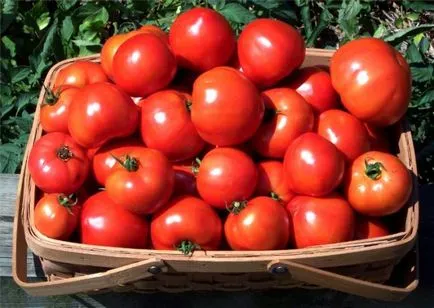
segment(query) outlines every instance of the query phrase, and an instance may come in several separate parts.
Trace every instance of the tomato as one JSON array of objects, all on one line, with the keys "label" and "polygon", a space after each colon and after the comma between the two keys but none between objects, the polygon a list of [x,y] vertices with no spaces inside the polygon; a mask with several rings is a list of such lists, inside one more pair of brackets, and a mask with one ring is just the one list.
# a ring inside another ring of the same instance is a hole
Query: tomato
[{"label": "tomato", "polygon": [[197,78],[193,86],[191,115],[193,123],[201,137],[207,142],[215,145],[224,146],[234,145],[245,142],[255,133],[261,122],[264,112],[264,106],[260,96],[255,86],[244,76],[238,71],[232,68],[226,67],[218,67],[204,73]]},{"label": "tomato", "polygon": [[358,212],[364,215],[371,216],[383,216],[392,214],[397,212],[407,203],[412,191],[412,178],[408,169],[396,156],[387,153],[371,151],[363,154],[353,161],[347,172],[344,183],[346,196],[352,207]]},{"label": "tomato", "polygon": [[198,7],[189,10],[179,15],[175,20],[170,29],[169,36],[170,44],[177,58],[178,64],[182,67],[199,72],[203,72],[218,66],[222,66],[227,64],[235,50],[236,42],[231,26],[228,22],[222,15],[211,9]]},{"label": "tomato", "polygon": [[68,128],[72,137],[82,146],[88,148],[93,148],[98,147],[110,140],[119,137],[125,137],[134,133],[138,125],[139,115],[139,109],[134,103],[128,95],[127,95],[115,85],[108,83],[100,83],[85,86],[81,89],[74,98],[74,102],[69,107]]},{"label": "tomato", "polygon": [[57,75],[55,81],[53,88],[57,88],[62,85],[69,85],[77,87],[82,87],[86,85],[96,83],[109,81],[100,64],[88,61],[76,61],[62,69]]},{"label": "tomato", "polygon": [[296,196],[287,204],[287,210],[292,219],[293,231],[293,243],[296,248],[302,248],[319,245],[331,244],[353,240],[355,227],[355,215],[349,203],[343,198],[335,193],[324,197]]},{"label": "tomato", "polygon": [[247,200],[253,193],[256,187],[258,176],[257,168],[251,158],[242,151],[232,148],[216,148],[207,153],[201,162],[197,176],[197,188],[200,195],[204,201],[219,209],[224,209],[233,202]]},{"label": "tomato", "polygon": [[368,134],[365,127],[362,122],[352,115],[342,110],[332,109],[333,110],[328,110],[320,114],[318,121],[317,130],[318,134],[330,141],[343,153],[347,161],[352,161],[365,152],[369,151],[370,147]]},{"label": "tomato", "polygon": [[132,32],[139,33],[147,33],[152,34],[158,37],[167,44],[169,44],[169,39],[167,33],[165,32],[160,28],[156,26],[152,25],[145,25],[134,31]]},{"label": "tomato", "polygon": [[296,139],[289,147],[285,155],[284,159],[285,177],[290,189],[296,193],[313,196],[323,196],[332,192],[342,181],[345,169],[345,164],[344,157],[338,149],[330,142],[326,139],[314,133],[305,133]]},{"label": "tomato", "polygon": [[193,161],[189,160],[183,162],[177,163],[173,166],[175,177],[174,183],[173,196],[186,195],[191,195],[195,196],[198,195],[196,184],[196,177],[194,173],[194,169],[195,169]]},{"label": "tomato", "polygon": [[307,67],[299,70],[285,85],[297,91],[313,108],[316,113],[320,113],[330,109],[336,109],[339,105],[339,97],[332,85],[330,74],[326,71],[317,67]]},{"label": "tomato", "polygon": [[355,239],[366,239],[379,237],[386,236],[390,234],[389,230],[386,224],[384,224],[380,219],[363,216],[358,216],[357,221],[355,235]]},{"label": "tomato", "polygon": [[367,131],[370,144],[370,150],[377,151],[386,152],[390,152],[391,150],[391,145],[388,138],[388,133],[386,130],[364,123],[365,127]]},{"label": "tomato", "polygon": [[294,196],[294,193],[290,190],[286,181],[284,177],[285,176],[283,164],[279,161],[268,160],[270,161],[263,161],[257,164],[258,172],[258,181],[255,193],[255,195],[260,196],[269,196],[285,204],[289,202]]},{"label": "tomato", "polygon": [[46,99],[44,103],[41,107],[40,114],[40,122],[42,127],[45,132],[60,132],[69,133],[68,128],[68,119],[69,107],[75,95],[79,90],[77,87],[69,86],[62,86],[57,89],[52,90],[48,90]]},{"label": "tomato", "polygon": [[111,199],[117,204],[132,212],[139,214],[152,214],[167,203],[173,191],[174,181],[174,172],[170,163],[164,155],[159,151],[147,148],[132,149],[126,156],[116,158],[118,162],[113,168],[112,172],[107,178],[105,184],[106,191]]},{"label": "tomato", "polygon": [[294,90],[285,88],[275,88],[263,92],[262,96],[265,103],[265,114],[263,122],[251,140],[253,148],[261,155],[265,157],[278,158],[283,158],[286,150],[293,140],[303,133],[313,130],[314,122],[314,115],[312,109],[306,101],[298,94]]},{"label": "tomato", "polygon": [[179,250],[185,254],[190,254],[196,249],[211,250],[215,250],[219,248],[222,236],[222,223],[219,217],[212,207],[199,198],[188,196],[181,196],[170,201],[168,205],[152,217],[151,226],[151,236],[153,247],[158,250],[171,250],[175,249]]},{"label": "tomato", "polygon": [[290,74],[303,63],[305,55],[305,47],[303,38],[293,27],[281,21],[272,19],[260,18],[251,22],[244,28],[239,37],[238,42],[238,57],[244,74],[257,85],[264,87],[269,87],[275,84],[282,79]]},{"label": "tomato", "polygon": [[149,225],[145,218],[130,212],[122,207],[115,204],[109,197],[106,191],[101,191],[92,196],[84,203],[81,216],[80,230],[81,242],[85,244],[105,246],[129,248],[146,248],[148,240]]},{"label": "tomato", "polygon": [[[405,113],[409,105],[411,90],[411,76],[408,64],[399,52],[382,40],[374,38],[361,38],[350,42],[338,49],[331,59],[330,69],[333,86],[341,97],[342,103],[348,111],[361,120],[377,126],[387,126],[396,123]],[[369,103],[367,103],[367,95],[369,95]]]},{"label": "tomato", "polygon": [[262,196],[254,198],[248,201],[241,202],[237,202],[231,212],[228,216],[224,225],[225,235],[229,245],[234,250],[272,250],[285,249],[288,243],[290,234],[290,220],[286,211],[277,201],[271,198]]},{"label": "tomato", "polygon": [[69,135],[59,132],[53,132],[45,135],[35,142],[29,154],[28,168],[32,179],[37,187],[47,193],[59,193],[70,194],[76,192],[83,184],[88,174],[89,163],[86,151],[75,142]]},{"label": "tomato", "polygon": [[34,223],[39,232],[50,238],[61,240],[67,240],[75,230],[78,224],[81,210],[81,205],[78,201],[77,197],[73,194],[68,196],[63,194],[46,194],[37,203],[34,210]]},{"label": "tomato", "polygon": [[194,157],[204,148],[205,144],[197,132],[191,120],[190,112],[191,102],[191,96],[183,93],[172,90],[164,90],[153,94],[146,98],[146,100],[141,106],[141,134],[143,142],[150,148],[157,149],[167,156],[170,161],[180,161]]},{"label": "tomato", "polygon": [[117,161],[116,161],[115,157],[123,157],[127,155],[132,151],[144,147],[143,143],[135,138],[130,137],[123,139],[115,139],[110,141],[102,146],[103,147],[98,148],[93,157],[92,164],[92,168],[95,179],[100,185],[105,186],[105,182],[108,176],[112,173],[113,169]]},{"label": "tomato", "polygon": [[119,47],[113,58],[112,68],[113,78],[116,84],[131,96],[139,97],[143,97],[162,89],[168,85],[175,75],[177,67],[175,57],[168,45],[158,37],[152,34],[146,33],[136,35],[130,38]]}]

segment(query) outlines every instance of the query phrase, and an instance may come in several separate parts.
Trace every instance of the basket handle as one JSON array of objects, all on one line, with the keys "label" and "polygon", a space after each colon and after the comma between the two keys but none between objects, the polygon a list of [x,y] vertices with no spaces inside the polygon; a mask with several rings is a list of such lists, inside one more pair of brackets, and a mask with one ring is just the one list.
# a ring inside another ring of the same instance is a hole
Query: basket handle
[{"label": "basket handle", "polygon": [[306,265],[285,260],[277,260],[269,263],[267,267],[269,272],[276,273],[288,274],[296,280],[309,284],[316,285],[323,288],[332,289],[346,293],[360,296],[368,298],[386,301],[399,301],[406,297],[409,293],[417,288],[418,282],[417,278],[404,288],[395,287],[366,281],[338,274]]},{"label": "basket handle", "polygon": [[153,269],[158,269],[154,273],[163,272],[167,271],[167,266],[160,260],[156,258],[152,258],[123,266],[103,272],[76,277],[46,282],[29,282],[27,279],[27,244],[25,238],[23,226],[19,213],[16,213],[14,223],[13,240],[14,242],[12,256],[12,271],[15,282],[29,294],[35,296],[47,296],[71,294],[75,293],[86,292],[98,289],[110,288],[153,276]]}]

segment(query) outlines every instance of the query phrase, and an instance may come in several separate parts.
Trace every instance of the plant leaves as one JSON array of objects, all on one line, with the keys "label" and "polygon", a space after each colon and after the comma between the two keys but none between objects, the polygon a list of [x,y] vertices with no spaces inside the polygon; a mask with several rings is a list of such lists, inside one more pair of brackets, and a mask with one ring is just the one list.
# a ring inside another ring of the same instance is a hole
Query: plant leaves
[{"label": "plant leaves", "polygon": [[413,81],[420,82],[425,82],[429,81],[433,78],[434,66],[430,65],[426,66],[425,64],[414,64],[410,66]]},{"label": "plant leaves", "polygon": [[15,42],[14,42],[7,36],[3,36],[1,40],[6,49],[9,51],[9,54],[12,58],[15,57],[16,53],[16,46]]},{"label": "plant leaves", "polygon": [[429,11],[433,11],[434,9],[434,3],[428,3],[427,1],[423,1],[417,0],[419,1],[404,1],[403,3],[404,7],[411,9],[417,12]]},{"label": "plant leaves", "polygon": [[102,29],[106,24],[108,22],[109,16],[108,12],[105,7],[101,7],[85,18],[81,24],[80,23],[79,30],[80,32],[93,31],[98,31]]},{"label": "plant leaves", "polygon": [[16,83],[25,79],[30,75],[31,71],[32,70],[28,67],[15,67],[11,72],[11,81],[12,83]]},{"label": "plant leaves", "polygon": [[[282,1],[276,0],[253,0],[250,2],[252,2],[257,5],[268,10],[271,10],[277,8],[281,2]],[[278,11],[274,12],[277,13],[278,13]]]},{"label": "plant leaves", "polygon": [[66,11],[72,8],[78,1],[79,0],[57,0],[57,3],[60,9],[64,11]]},{"label": "plant leaves", "polygon": [[359,0],[351,0],[348,2],[345,0],[342,3],[341,7],[338,11],[338,22],[340,26],[344,32],[346,37],[349,39],[354,39],[358,32],[358,16],[362,9],[363,8]]},{"label": "plant leaves", "polygon": [[9,26],[15,19],[17,14],[16,15],[18,8],[18,1],[14,0],[2,0],[1,2],[0,0],[1,15],[0,22],[1,20],[0,27],[0,34],[2,34],[6,31]]},{"label": "plant leaves", "polygon": [[246,24],[253,20],[255,17],[255,15],[247,9],[240,4],[236,3],[229,3],[219,12],[224,16],[231,22]]},{"label": "plant leaves", "polygon": [[21,149],[17,145],[9,143],[5,144],[0,144],[0,172],[3,173],[14,173],[17,169],[20,163],[21,159]]},{"label": "plant leaves", "polygon": [[411,43],[413,44],[410,44],[406,52],[406,59],[407,59],[409,63],[423,63],[423,59],[421,54],[415,44]]},{"label": "plant leaves", "polygon": [[61,32],[61,36],[63,41],[67,43],[71,38],[73,33],[74,33],[74,26],[72,20],[73,19],[69,16],[66,16],[62,23]]},{"label": "plant leaves", "polygon": [[385,25],[384,24],[380,24],[376,30],[373,35],[373,37],[377,38],[381,38],[385,36],[389,32]]},{"label": "plant leaves", "polygon": [[420,106],[429,105],[432,107],[434,104],[434,89],[429,89],[431,90],[426,91],[419,101],[419,104]]},{"label": "plant leaves", "polygon": [[434,24],[423,24],[421,25],[404,29],[398,31],[383,38],[387,42],[388,42],[393,45],[396,45],[407,39],[409,37],[416,35],[425,31],[434,29]]}]

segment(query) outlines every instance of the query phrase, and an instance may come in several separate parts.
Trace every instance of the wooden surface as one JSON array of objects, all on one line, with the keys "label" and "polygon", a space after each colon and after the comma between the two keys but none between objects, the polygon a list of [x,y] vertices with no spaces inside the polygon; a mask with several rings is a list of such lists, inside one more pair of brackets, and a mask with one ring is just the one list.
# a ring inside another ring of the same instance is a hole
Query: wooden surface
[{"label": "wooden surface", "polygon": [[[419,240],[420,248],[420,264],[421,280],[418,290],[401,303],[384,303],[326,290],[308,290],[296,289],[280,291],[240,292],[233,293],[213,292],[174,294],[161,293],[151,294],[118,294],[114,293],[93,295],[57,296],[53,297],[29,297],[21,289],[16,286],[11,277],[11,266],[10,262],[12,237],[12,225],[15,203],[15,193],[18,177],[14,175],[0,174],[0,307],[120,307],[181,307],[265,307],[353,307],[408,307],[427,308],[434,307],[434,267],[431,262],[434,258],[434,185],[421,187],[421,219]],[[39,279],[42,273],[35,258],[30,252],[28,256],[29,270],[29,276]]]}]

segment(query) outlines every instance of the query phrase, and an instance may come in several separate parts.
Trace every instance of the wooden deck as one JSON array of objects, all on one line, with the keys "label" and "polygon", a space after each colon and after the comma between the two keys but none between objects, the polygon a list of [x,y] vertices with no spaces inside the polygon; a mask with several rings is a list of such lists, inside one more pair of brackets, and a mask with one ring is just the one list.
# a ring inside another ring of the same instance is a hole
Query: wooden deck
[{"label": "wooden deck", "polygon": [[[279,291],[226,293],[222,292],[210,292],[175,294],[160,293],[150,294],[119,294],[113,293],[94,295],[57,296],[53,297],[31,297],[15,285],[11,277],[12,228],[15,203],[15,194],[18,177],[16,175],[0,174],[0,307],[4,308],[27,307],[136,307],[205,307],[209,308],[216,307],[347,307],[355,308],[362,307],[377,308],[401,307],[430,308],[434,306],[434,185],[422,187],[420,192],[421,202],[421,219],[419,240],[420,252],[420,283],[418,289],[404,301],[400,303],[385,303],[371,300],[327,290],[318,290],[314,291],[298,289]],[[28,256],[29,270],[29,276],[36,277],[41,275],[41,271],[35,264],[33,255],[29,252]]]}]

